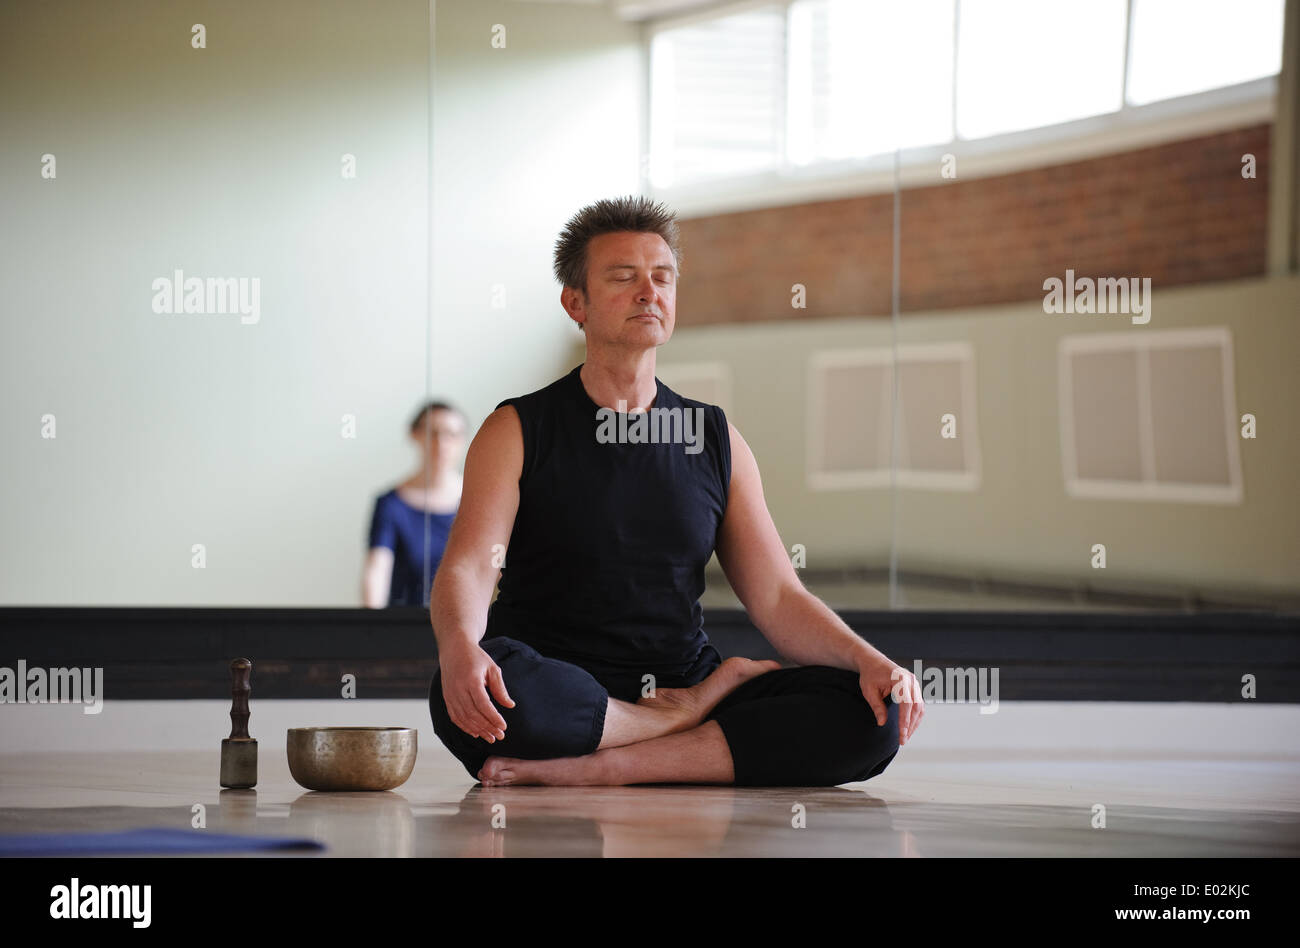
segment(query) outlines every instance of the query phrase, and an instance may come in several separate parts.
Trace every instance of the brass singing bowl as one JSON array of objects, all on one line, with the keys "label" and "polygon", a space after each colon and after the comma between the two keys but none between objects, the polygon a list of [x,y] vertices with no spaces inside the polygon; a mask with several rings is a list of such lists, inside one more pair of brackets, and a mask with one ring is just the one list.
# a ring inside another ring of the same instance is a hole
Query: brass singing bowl
[{"label": "brass singing bowl", "polygon": [[286,744],[289,767],[295,781],[308,790],[321,791],[385,791],[398,787],[410,777],[417,755],[417,732],[414,728],[392,727],[307,727],[288,729]]}]

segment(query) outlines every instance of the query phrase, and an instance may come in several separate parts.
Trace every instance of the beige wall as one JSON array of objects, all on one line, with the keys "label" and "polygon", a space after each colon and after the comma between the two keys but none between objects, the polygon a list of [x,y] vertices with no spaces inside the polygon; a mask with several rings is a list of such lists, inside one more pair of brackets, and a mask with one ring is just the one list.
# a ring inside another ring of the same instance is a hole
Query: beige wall
[{"label": "beige wall", "polygon": [[[966,340],[974,347],[982,479],[978,491],[898,490],[899,567],[1124,586],[1171,585],[1202,589],[1291,594],[1300,588],[1300,526],[1296,498],[1300,452],[1292,418],[1299,401],[1300,277],[1242,281],[1157,292],[1150,330],[1224,325],[1232,332],[1237,409],[1258,416],[1259,438],[1241,443],[1245,499],[1239,506],[1068,498],[1062,474],[1057,391],[1057,341],[1064,334],[1114,330],[1105,318],[1045,316],[1041,304],[1017,304],[935,314],[909,313],[901,319],[900,343]],[[659,365],[706,360],[726,362],[733,376],[733,407],[729,416],[755,451],[768,502],[785,545],[806,544],[809,568],[888,564],[891,527],[890,490],[880,489],[812,491],[806,487],[804,441],[807,358],[815,352],[855,346],[889,346],[893,339],[889,321],[865,318],[680,330],[660,353]],[[1100,542],[1108,548],[1105,576],[1089,567],[1089,547]]]},{"label": "beige wall", "polygon": [[[458,402],[476,426],[498,400],[536,388],[571,364],[573,340],[550,270],[551,246],[565,218],[588,200],[637,188],[642,57],[636,29],[595,6],[438,0],[431,161],[428,0],[230,2],[71,0],[0,7],[0,206],[3,210],[0,471],[0,604],[359,605],[361,568],[373,498],[414,471],[417,459],[405,426],[426,392]],[[261,319],[244,325],[238,315],[154,314],[152,281],[180,267],[187,276],[260,278]],[[189,45],[193,23],[207,26],[207,49]],[[341,179],[340,158],[356,155],[357,179]],[[42,180],[41,156],[57,157],[58,178]],[[57,439],[40,436],[45,414],[57,416]],[[343,414],[356,416],[357,438],[341,437]],[[206,569],[190,565],[195,543],[207,547]],[[506,25],[506,48],[492,48],[492,27]],[[429,241],[429,173],[433,173],[433,247]],[[505,287],[506,309],[492,308],[495,284]],[[431,334],[429,259],[434,260]]]}]

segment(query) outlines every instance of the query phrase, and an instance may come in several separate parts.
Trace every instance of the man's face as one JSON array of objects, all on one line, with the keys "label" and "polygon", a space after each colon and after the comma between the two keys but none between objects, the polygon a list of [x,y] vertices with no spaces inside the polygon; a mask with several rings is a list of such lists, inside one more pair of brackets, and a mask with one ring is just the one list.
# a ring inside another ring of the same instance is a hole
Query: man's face
[{"label": "man's face", "polygon": [[597,344],[647,348],[663,345],[671,335],[675,321],[676,265],[672,252],[662,237],[653,233],[619,232],[597,236],[588,243],[587,300],[578,289],[566,288],[562,293],[562,302],[570,316],[584,323],[588,345]]}]

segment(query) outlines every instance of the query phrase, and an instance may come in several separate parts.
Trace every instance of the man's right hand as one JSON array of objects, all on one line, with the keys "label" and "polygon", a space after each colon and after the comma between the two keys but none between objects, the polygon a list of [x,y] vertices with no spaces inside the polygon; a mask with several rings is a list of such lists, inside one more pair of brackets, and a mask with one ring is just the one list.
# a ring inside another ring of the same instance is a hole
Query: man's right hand
[{"label": "man's right hand", "polygon": [[477,643],[468,643],[450,650],[440,652],[440,669],[443,696],[451,721],[465,733],[492,743],[505,737],[506,722],[489,698],[489,692],[503,706],[513,708],[516,704],[508,695],[500,668]]}]

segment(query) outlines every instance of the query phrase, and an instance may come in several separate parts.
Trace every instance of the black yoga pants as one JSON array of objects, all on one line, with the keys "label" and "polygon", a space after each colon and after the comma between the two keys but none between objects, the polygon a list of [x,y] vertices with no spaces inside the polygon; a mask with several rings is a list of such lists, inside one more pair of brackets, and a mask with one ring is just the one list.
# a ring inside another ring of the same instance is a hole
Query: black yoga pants
[{"label": "black yoga pants", "polygon": [[[883,726],[876,723],[875,714],[861,692],[858,673],[825,666],[800,666],[772,671],[749,680],[728,694],[705,719],[718,722],[731,751],[736,786],[828,786],[866,780],[882,772],[898,753],[898,706],[886,695],[887,720]],[[432,679],[429,700],[435,734],[475,779],[487,758],[494,755],[528,759],[575,757],[595,752],[601,739],[609,696],[633,702],[639,697],[640,680],[598,672],[604,681],[580,665],[544,656],[525,643],[501,635],[479,643],[498,665],[515,708],[506,708],[489,696],[507,724],[505,739],[492,743],[465,733],[450,720],[442,695],[440,669]],[[722,660],[710,645],[699,663],[683,676],[656,676],[657,687],[688,687],[704,679]]]}]

